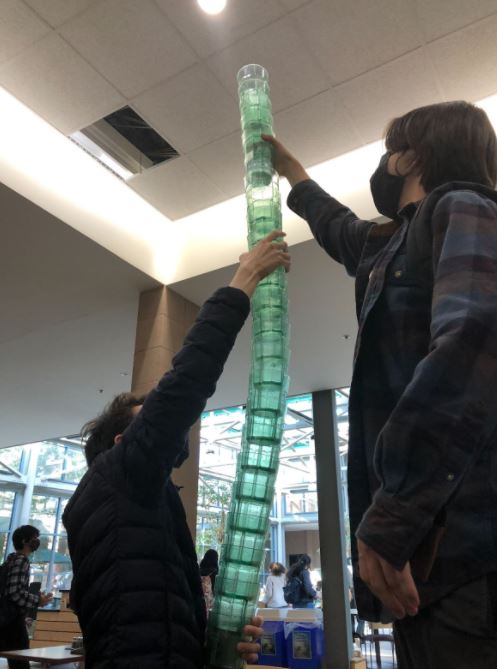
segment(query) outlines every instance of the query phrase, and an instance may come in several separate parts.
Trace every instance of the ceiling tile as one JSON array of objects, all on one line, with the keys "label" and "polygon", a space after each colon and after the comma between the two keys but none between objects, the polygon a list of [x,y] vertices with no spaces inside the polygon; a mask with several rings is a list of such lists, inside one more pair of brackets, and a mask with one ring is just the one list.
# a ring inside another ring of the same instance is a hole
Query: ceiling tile
[{"label": "ceiling tile", "polygon": [[421,38],[416,13],[411,0],[353,0],[315,0],[290,15],[290,17],[325,71],[333,84],[341,83],[383,64],[412,50],[421,45]]},{"label": "ceiling tile", "polygon": [[205,57],[223,49],[284,15],[284,10],[277,0],[229,0],[225,10],[217,16],[211,16],[202,11],[195,0],[156,0],[158,4],[177,27],[192,47],[200,56]]},{"label": "ceiling tile", "polygon": [[57,27],[72,18],[80,14],[101,0],[23,0],[53,27]]},{"label": "ceiling tile", "polygon": [[472,3],[465,0],[425,0],[416,0],[419,15],[425,39],[430,41],[450,33],[497,12],[497,0],[478,0]]},{"label": "ceiling tile", "polygon": [[238,131],[229,136],[194,151],[188,155],[191,161],[205,173],[228,198],[241,194],[244,190],[244,176],[243,157],[240,132]]},{"label": "ceiling tile", "polygon": [[457,32],[440,39],[428,45],[427,50],[434,64],[443,93],[447,99],[466,99],[472,101],[476,101],[484,97],[497,92],[497,42],[496,38],[497,30],[497,16],[479,22]]},{"label": "ceiling tile", "polygon": [[225,199],[223,194],[187,157],[179,157],[150,169],[128,181],[128,184],[151,204],[172,220],[180,218],[215,204]]},{"label": "ceiling tile", "polygon": [[259,63],[269,71],[273,111],[278,111],[329,88],[329,82],[317,63],[305,47],[299,35],[288,18],[284,18],[248,37],[207,60],[209,66],[223,83],[237,97],[236,73],[246,63]]},{"label": "ceiling tile", "polygon": [[292,11],[302,6],[311,2],[313,0],[280,0],[280,2],[284,5],[287,10]]},{"label": "ceiling tile", "polygon": [[381,138],[386,125],[390,119],[417,107],[443,101],[435,79],[433,67],[422,48],[373,71],[367,73],[335,88],[336,93],[340,96],[352,119],[365,142],[370,142]]},{"label": "ceiling tile", "polygon": [[68,22],[60,30],[61,34],[102,74],[125,95],[129,97],[135,96],[193,64],[197,60],[193,52],[165,16],[151,0],[105,0],[79,17]]},{"label": "ceiling tile", "polygon": [[18,54],[24,49],[28,47],[48,33],[50,29],[31,9],[27,7],[19,0],[2,0],[0,16],[0,64],[5,62]]},{"label": "ceiling tile", "polygon": [[65,134],[69,134],[95,121],[124,104],[124,99],[68,45],[56,34],[52,33],[8,63],[0,67],[0,83],[15,96]]},{"label": "ceiling tile", "polygon": [[342,105],[333,92],[327,91],[275,115],[274,122],[276,135],[307,168],[358,147],[363,142],[347,116]]},{"label": "ceiling tile", "polygon": [[137,111],[181,153],[186,153],[232,132],[239,126],[239,119],[237,102],[217,80],[213,74],[203,65],[196,65],[177,76],[134,99],[132,105]]}]

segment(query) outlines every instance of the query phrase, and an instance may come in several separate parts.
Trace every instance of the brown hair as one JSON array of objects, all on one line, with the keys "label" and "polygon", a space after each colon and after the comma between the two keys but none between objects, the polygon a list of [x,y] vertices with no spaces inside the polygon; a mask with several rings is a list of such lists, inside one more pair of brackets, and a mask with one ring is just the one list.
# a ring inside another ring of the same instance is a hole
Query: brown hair
[{"label": "brown hair", "polygon": [[286,573],[286,569],[285,566],[280,563],[276,562],[275,562],[270,565],[270,567],[271,573],[275,576],[279,576]]},{"label": "brown hair", "polygon": [[421,178],[421,184],[427,193],[438,186],[451,181],[464,181],[478,183],[494,188],[497,181],[497,140],[495,132],[485,112],[471,103],[463,101],[452,101],[420,107],[392,120],[387,127],[385,135],[386,150],[392,153],[413,150],[416,157],[414,168]]},{"label": "brown hair", "polygon": [[114,398],[104,409],[100,415],[86,423],[81,430],[81,435],[82,439],[86,439],[85,454],[88,465],[91,465],[96,456],[109,449],[114,445],[114,439],[117,434],[122,434],[132,421],[134,417],[132,408],[143,404],[146,396],[136,397],[130,393],[121,393]]}]

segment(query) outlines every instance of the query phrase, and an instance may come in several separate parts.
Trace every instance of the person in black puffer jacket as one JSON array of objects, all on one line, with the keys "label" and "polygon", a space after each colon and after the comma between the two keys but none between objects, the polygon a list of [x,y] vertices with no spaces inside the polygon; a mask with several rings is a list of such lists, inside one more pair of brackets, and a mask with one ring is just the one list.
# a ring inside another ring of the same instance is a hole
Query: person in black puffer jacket
[{"label": "person in black puffer jacket", "polygon": [[[84,637],[87,669],[201,669],[204,665],[204,651],[206,615],[195,549],[178,492],[170,479],[171,471],[187,458],[187,432],[199,417],[222,372],[224,364],[249,311],[249,300],[259,281],[279,266],[290,267],[286,243],[275,241],[280,233],[272,233],[249,252],[240,256],[240,265],[229,287],[219,289],[203,306],[170,370],[143,401],[128,394],[118,396],[101,416],[89,424],[86,451],[89,468],[67,506],[63,518],[67,533],[74,574],[71,591],[71,604],[78,616]],[[239,643],[238,651],[245,660],[252,661],[256,658],[257,643]],[[260,629],[255,625],[245,627],[246,636],[260,637]]]}]

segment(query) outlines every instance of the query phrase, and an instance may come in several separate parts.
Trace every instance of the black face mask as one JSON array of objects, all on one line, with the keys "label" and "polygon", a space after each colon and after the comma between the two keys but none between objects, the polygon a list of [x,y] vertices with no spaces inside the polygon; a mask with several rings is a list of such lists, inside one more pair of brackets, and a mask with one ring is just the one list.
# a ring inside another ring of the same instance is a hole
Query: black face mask
[{"label": "black face mask", "polygon": [[370,188],[374,203],[378,212],[389,218],[394,219],[399,209],[399,203],[404,181],[403,177],[389,174],[387,168],[388,160],[391,154],[385,153],[382,157],[377,168],[370,179]]},{"label": "black face mask", "polygon": [[28,544],[31,551],[34,552],[40,547],[40,540],[36,538],[31,540],[30,539],[29,544]]}]

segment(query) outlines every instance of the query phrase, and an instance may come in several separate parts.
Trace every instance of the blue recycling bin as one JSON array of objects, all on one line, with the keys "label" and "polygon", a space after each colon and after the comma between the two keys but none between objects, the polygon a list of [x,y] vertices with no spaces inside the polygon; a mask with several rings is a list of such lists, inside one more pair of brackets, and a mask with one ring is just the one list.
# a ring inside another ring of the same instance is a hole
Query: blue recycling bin
[{"label": "blue recycling bin", "polygon": [[286,641],[288,667],[291,669],[321,669],[322,660],[324,656],[324,638],[323,625],[321,620],[317,620],[312,622],[284,622],[284,633]]},{"label": "blue recycling bin", "polygon": [[280,667],[288,667],[287,656],[287,647],[284,630],[284,624],[283,620],[273,621],[275,620],[266,620],[263,624],[263,635],[261,639],[261,651],[259,654],[259,659],[258,664],[262,665]]}]

